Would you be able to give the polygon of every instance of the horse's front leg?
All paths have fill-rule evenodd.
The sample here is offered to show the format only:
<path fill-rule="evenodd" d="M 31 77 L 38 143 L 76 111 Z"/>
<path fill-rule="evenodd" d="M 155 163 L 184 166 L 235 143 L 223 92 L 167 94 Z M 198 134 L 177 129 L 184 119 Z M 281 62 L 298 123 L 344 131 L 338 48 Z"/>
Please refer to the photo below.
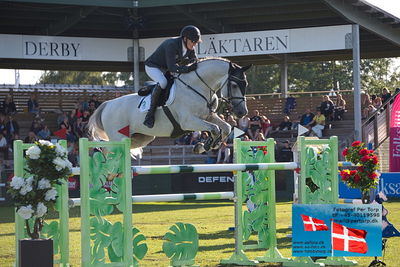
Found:
<path fill-rule="evenodd" d="M 181 126 L 183 130 L 194 131 L 206 131 L 210 133 L 210 138 L 211 139 L 207 140 L 206 144 L 199 143 L 195 145 L 194 150 L 195 153 L 202 153 L 206 151 L 208 151 L 211 146 L 212 140 L 215 140 L 220 134 L 220 128 L 216 124 L 209 122 L 197 117 L 191 116 L 186 118 L 185 119 L 181 125 Z"/>
<path fill-rule="evenodd" d="M 231 125 L 226 122 L 219 117 L 216 113 L 212 113 L 207 119 L 207 121 L 208 121 L 215 124 L 219 127 L 221 131 L 220 133 L 220 137 L 215 138 L 213 143 L 212 144 L 212 148 L 214 149 L 219 147 L 221 142 L 225 140 L 229 135 L 231 131 Z"/>

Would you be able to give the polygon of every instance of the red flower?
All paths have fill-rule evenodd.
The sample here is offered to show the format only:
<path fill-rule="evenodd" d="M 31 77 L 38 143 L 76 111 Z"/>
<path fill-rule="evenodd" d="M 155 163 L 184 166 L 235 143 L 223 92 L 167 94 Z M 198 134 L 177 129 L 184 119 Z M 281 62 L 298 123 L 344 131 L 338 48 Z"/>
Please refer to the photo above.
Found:
<path fill-rule="evenodd" d="M 374 180 L 377 176 L 376 172 L 373 172 L 369 174 L 368 177 L 373 180 L 373 178 Z"/>
<path fill-rule="evenodd" d="M 370 158 L 372 159 L 372 163 L 376 165 L 377 163 L 378 165 L 378 159 L 376 155 L 374 155 Z"/>
<path fill-rule="evenodd" d="M 357 169 L 359 172 L 363 172 L 364 170 L 364 166 L 358 166 Z"/>
<path fill-rule="evenodd" d="M 357 147 L 361 145 L 361 141 L 355 141 L 352 143 L 352 147 Z"/>
<path fill-rule="evenodd" d="M 345 148 L 342 152 L 342 154 L 345 158 L 347 156 L 348 152 L 348 148 Z"/>
<path fill-rule="evenodd" d="M 361 179 L 360 175 L 356 174 L 354 177 L 354 181 L 357 185 L 361 180 Z"/>
<path fill-rule="evenodd" d="M 362 162 L 366 162 L 370 160 L 371 158 L 371 156 L 367 155 L 366 155 L 362 157 L 361 160 Z"/>
<path fill-rule="evenodd" d="M 344 170 L 340 172 L 340 174 L 342 178 L 342 180 L 347 181 L 349 178 L 350 177 L 349 172 L 348 170 Z"/>
<path fill-rule="evenodd" d="M 356 170 L 351 170 L 350 173 L 351 176 L 355 175 L 357 172 Z"/>
<path fill-rule="evenodd" d="M 364 148 L 365 149 L 361 149 L 358 154 L 364 156 L 369 154 L 370 152 L 370 151 Z"/>

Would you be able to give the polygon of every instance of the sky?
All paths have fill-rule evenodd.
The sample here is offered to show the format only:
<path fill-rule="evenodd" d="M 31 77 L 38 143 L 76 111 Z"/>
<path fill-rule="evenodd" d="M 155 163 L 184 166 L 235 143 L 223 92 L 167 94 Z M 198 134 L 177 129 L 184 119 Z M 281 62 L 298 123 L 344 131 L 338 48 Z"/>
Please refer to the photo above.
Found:
<path fill-rule="evenodd" d="M 400 18 L 400 0 L 368 0 L 366 1 Z M 34 70 L 20 70 L 20 84 L 36 84 L 39 79 L 41 75 L 42 71 Z M 0 69 L 0 84 L 15 84 L 15 70 L 11 69 Z M 400 59 L 398 59 L 395 64 L 400 67 Z"/>

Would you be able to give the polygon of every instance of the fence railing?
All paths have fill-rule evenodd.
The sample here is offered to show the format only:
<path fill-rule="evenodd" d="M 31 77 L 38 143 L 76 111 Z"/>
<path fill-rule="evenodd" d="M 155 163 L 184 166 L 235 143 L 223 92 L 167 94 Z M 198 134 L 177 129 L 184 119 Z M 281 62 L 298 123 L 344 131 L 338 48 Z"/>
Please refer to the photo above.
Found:
<path fill-rule="evenodd" d="M 368 117 L 362 124 L 362 133 L 363 141 L 372 145 L 374 149 L 378 148 L 390 135 L 390 123 L 391 117 L 392 103 L 399 93 L 395 94 L 387 101 L 377 110 Z"/>

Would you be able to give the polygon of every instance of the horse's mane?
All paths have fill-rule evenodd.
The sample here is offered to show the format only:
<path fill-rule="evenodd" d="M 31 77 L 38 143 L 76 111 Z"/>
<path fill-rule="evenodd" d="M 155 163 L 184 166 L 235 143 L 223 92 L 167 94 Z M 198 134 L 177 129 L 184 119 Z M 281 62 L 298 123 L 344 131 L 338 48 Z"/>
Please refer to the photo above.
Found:
<path fill-rule="evenodd" d="M 230 63 L 228 62 L 232 62 L 231 61 L 225 58 L 219 57 L 207 57 L 203 58 L 200 58 L 198 61 L 198 63 L 205 62 L 203 61 L 215 60 L 224 61 Z"/>

